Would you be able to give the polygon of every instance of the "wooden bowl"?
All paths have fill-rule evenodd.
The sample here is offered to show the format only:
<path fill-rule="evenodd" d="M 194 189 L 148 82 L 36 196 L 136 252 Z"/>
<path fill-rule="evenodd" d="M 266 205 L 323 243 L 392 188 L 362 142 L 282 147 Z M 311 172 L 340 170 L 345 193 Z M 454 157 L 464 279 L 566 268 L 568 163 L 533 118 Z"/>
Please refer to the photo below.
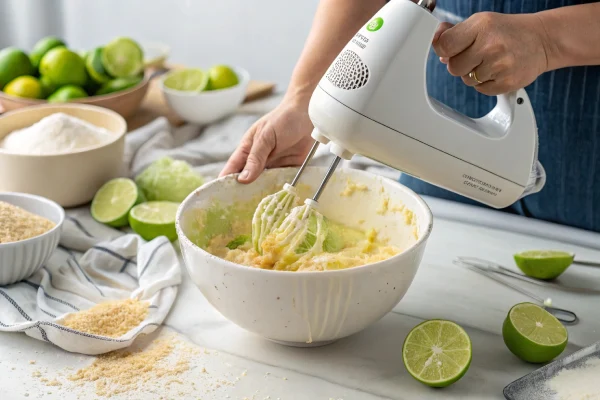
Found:
<path fill-rule="evenodd" d="M 109 109 L 116 112 L 126 119 L 132 116 L 139 108 L 144 98 L 148 91 L 150 81 L 160 72 L 146 72 L 143 80 L 137 85 L 129 89 L 104 95 L 86 97 L 88 98 L 75 99 L 69 102 L 70 103 L 93 105 Z M 30 106 L 46 104 L 50 104 L 45 100 L 29 99 L 12 96 L 0 91 L 0 106 L 6 112 Z M 53 103 L 58 105 L 66 103 Z"/>

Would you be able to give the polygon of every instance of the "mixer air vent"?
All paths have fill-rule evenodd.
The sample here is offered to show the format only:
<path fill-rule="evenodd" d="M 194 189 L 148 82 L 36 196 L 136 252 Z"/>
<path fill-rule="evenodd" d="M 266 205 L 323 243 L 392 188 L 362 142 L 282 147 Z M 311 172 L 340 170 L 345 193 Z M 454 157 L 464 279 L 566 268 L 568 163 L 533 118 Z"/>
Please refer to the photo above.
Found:
<path fill-rule="evenodd" d="M 341 89 L 348 90 L 358 89 L 367 83 L 369 76 L 369 69 L 362 61 L 358 54 L 350 50 L 347 50 L 338 56 L 334 63 L 326 74 L 326 78 L 335 86 Z"/>

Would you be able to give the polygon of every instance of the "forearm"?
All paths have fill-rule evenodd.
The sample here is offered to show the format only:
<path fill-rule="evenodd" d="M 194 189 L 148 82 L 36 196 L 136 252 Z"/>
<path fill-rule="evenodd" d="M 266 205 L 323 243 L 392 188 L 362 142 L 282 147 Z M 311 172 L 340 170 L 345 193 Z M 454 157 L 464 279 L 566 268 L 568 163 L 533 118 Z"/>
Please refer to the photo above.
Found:
<path fill-rule="evenodd" d="M 356 32 L 385 4 L 385 0 L 321 0 L 310 32 L 301 55 L 294 70 L 289 87 L 285 97 L 306 106 L 314 89 L 331 63 Z"/>
<path fill-rule="evenodd" d="M 600 2 L 588 4 L 564 7 L 545 11 L 537 13 L 544 27 L 547 38 L 546 50 L 548 63 L 548 71 L 566 67 L 589 65 L 600 65 Z"/>

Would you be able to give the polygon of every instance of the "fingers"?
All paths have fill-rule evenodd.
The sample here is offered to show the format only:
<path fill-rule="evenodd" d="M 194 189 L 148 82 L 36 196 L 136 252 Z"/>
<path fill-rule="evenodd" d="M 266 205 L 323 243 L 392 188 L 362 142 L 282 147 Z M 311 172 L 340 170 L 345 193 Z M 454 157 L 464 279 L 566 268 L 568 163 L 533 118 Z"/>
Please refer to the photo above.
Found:
<path fill-rule="evenodd" d="M 490 96 L 495 96 L 506 93 L 509 91 L 505 84 L 499 82 L 493 81 L 489 81 L 482 84 L 474 86 L 475 90 L 476 90 L 480 93 Z"/>
<path fill-rule="evenodd" d="M 482 63 L 483 59 L 481 52 L 478 51 L 476 44 L 474 44 L 461 53 L 449 59 L 447 63 L 447 68 L 450 74 L 457 77 L 467 75 Z M 479 80 L 483 82 L 484 80 L 478 69 L 477 71 L 477 76 Z"/>
<path fill-rule="evenodd" d="M 494 75 L 492 69 L 488 63 L 482 63 L 472 69 L 461 77 L 464 83 L 468 86 L 477 86 L 494 80 Z M 472 77 L 470 74 L 472 71 L 474 74 Z"/>
<path fill-rule="evenodd" d="M 257 179 L 258 177 L 266 167 L 267 160 L 272 151 L 275 149 L 277 142 L 275 131 L 271 128 L 267 128 L 262 130 L 255 136 L 243 170 L 239 176 L 238 181 L 242 183 L 250 183 Z"/>
<path fill-rule="evenodd" d="M 466 49 L 474 43 L 478 32 L 468 18 L 467 20 L 451 27 L 444 26 L 444 23 L 439 26 L 436 36 L 440 29 L 442 30 L 437 38 L 433 43 L 434 50 L 439 57 L 448 58 L 454 57 Z"/>
<path fill-rule="evenodd" d="M 256 131 L 256 127 L 252 126 L 249 131 L 245 135 L 237 149 L 233 153 L 228 160 L 222 171 L 220 172 L 219 177 L 222 177 L 230 174 L 237 173 L 241 171 L 245 165 L 252 146 L 253 138 Z"/>
<path fill-rule="evenodd" d="M 443 32 L 453 27 L 455 25 L 448 22 L 442 22 L 438 27 L 434 35 L 434 37 L 432 41 L 432 43 L 436 43 Z"/>
<path fill-rule="evenodd" d="M 277 159 L 271 161 L 267 163 L 267 168 L 294 167 L 300 165 L 304 162 L 305 157 L 301 155 L 295 154 L 297 155 L 290 155 L 281 157 Z"/>

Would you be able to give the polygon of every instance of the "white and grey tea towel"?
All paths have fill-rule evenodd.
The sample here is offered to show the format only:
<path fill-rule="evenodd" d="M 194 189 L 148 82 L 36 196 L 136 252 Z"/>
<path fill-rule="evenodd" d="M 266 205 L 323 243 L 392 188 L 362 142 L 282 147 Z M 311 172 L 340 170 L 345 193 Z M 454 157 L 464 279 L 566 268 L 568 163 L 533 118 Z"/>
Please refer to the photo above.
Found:
<path fill-rule="evenodd" d="M 93 355 L 128 347 L 139 333 L 150 333 L 160 326 L 174 302 L 181 279 L 181 272 L 177 254 L 173 246 L 164 236 L 146 243 L 137 235 L 125 233 L 105 227 L 93 221 L 86 210 L 76 210 L 70 212 L 64 224 L 59 247 L 42 268 L 32 276 L 20 282 L 0 288 L 0 331 L 25 333 L 31 337 L 49 342 L 68 351 Z M 68 314 L 89 308 L 102 302 L 127 298 L 136 298 L 150 303 L 148 315 L 140 325 L 118 338 L 109 338 L 76 331 L 57 323 Z"/>

